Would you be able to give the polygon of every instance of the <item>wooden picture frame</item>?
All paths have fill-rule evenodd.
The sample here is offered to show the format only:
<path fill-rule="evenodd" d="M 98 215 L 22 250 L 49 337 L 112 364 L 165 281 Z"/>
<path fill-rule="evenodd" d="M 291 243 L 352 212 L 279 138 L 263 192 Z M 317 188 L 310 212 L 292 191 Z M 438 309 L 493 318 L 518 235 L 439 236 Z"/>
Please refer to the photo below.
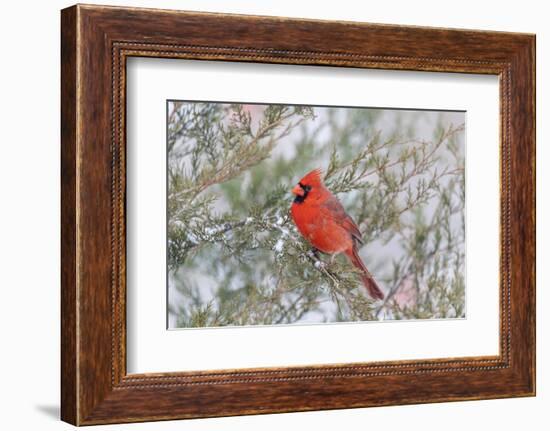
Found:
<path fill-rule="evenodd" d="M 66 422 L 81 425 L 360 407 L 525 396 L 535 395 L 535 35 L 263 17 L 78 5 L 62 10 L 61 41 L 62 122 L 61 147 L 62 234 L 61 417 Z M 499 75 L 500 88 L 501 211 L 500 226 L 500 354 L 496 356 L 276 368 L 146 374 L 126 374 L 125 189 L 125 135 L 126 59 L 133 56 L 330 66 L 401 70 L 453 72 Z"/>

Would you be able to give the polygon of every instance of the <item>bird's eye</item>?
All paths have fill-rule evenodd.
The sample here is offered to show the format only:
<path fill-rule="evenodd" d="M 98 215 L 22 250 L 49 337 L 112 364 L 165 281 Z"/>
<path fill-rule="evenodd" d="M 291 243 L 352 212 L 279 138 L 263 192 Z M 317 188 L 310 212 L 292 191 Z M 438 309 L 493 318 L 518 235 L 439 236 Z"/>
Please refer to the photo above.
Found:
<path fill-rule="evenodd" d="M 300 182 L 299 185 L 305 192 L 309 192 L 310 191 L 312 187 L 308 185 L 305 185 Z"/>

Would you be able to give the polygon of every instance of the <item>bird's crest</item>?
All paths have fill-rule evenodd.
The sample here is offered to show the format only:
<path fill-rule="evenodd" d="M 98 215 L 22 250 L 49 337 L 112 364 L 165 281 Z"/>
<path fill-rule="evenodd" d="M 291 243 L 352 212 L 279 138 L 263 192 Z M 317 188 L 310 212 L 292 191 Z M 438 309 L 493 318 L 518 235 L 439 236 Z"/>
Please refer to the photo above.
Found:
<path fill-rule="evenodd" d="M 322 185 L 322 170 L 318 168 L 313 170 L 304 176 L 300 181 L 301 184 L 309 186 L 317 186 Z"/>

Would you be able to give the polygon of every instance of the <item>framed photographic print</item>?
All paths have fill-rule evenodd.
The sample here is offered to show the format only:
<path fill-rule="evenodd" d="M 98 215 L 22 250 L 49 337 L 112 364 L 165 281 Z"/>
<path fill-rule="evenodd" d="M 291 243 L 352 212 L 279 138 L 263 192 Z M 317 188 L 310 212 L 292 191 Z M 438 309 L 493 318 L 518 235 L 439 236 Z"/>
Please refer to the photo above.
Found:
<path fill-rule="evenodd" d="M 62 10 L 62 420 L 80 425 L 526 396 L 535 395 L 535 36 L 521 34 L 79 5 Z"/>

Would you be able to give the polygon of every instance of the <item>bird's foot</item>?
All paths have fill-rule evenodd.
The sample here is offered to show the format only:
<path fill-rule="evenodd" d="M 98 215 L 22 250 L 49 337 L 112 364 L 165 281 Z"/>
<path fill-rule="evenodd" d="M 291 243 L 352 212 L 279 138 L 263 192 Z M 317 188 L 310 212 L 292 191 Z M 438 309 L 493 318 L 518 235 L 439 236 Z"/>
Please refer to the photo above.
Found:
<path fill-rule="evenodd" d="M 316 259 L 320 260 L 320 250 L 314 247 L 311 250 L 311 252 L 315 258 L 318 258 Z"/>

